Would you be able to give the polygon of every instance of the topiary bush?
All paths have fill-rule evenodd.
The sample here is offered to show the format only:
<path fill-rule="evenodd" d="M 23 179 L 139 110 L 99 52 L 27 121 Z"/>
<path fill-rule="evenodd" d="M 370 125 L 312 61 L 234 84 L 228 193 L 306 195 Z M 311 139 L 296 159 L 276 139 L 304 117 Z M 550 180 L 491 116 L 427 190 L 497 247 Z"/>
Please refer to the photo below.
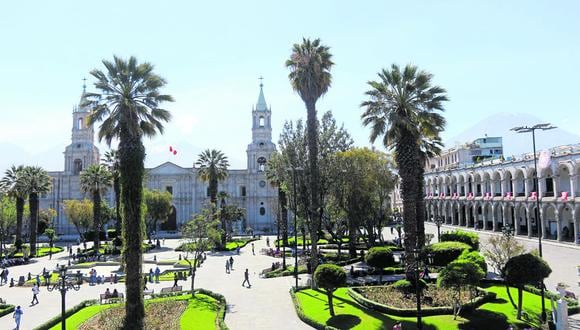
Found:
<path fill-rule="evenodd" d="M 487 269 L 488 271 L 487 264 L 483 255 L 477 251 L 472 251 L 464 250 L 462 254 L 459 256 L 458 260 L 464 260 L 472 262 L 478 265 L 484 272 L 486 274 L 487 274 Z"/>
<path fill-rule="evenodd" d="M 443 233 L 439 236 L 441 237 L 440 241 L 443 242 L 450 241 L 457 242 L 461 242 L 469 245 L 474 250 L 479 250 L 479 236 L 475 233 L 467 232 L 459 230 Z"/>
<path fill-rule="evenodd" d="M 371 267 L 379 269 L 380 274 L 379 277 L 379 283 L 382 283 L 382 277 L 384 268 L 395 264 L 394 257 L 392 252 L 389 248 L 385 247 L 371 247 L 365 257 L 365 262 Z"/>
<path fill-rule="evenodd" d="M 471 251 L 471 246 L 467 244 L 459 242 L 447 241 L 433 244 L 426 247 L 426 252 L 433 255 L 433 264 L 436 266 L 445 266 L 451 262 L 455 260 L 465 251 Z"/>
<path fill-rule="evenodd" d="M 316 268 L 316 270 L 314 273 L 314 279 L 318 286 L 326 291 L 328 299 L 329 310 L 331 316 L 335 316 L 332 302 L 333 292 L 338 288 L 346 285 L 346 280 L 347 276 L 346 273 L 342 267 L 330 264 L 322 264 Z"/>

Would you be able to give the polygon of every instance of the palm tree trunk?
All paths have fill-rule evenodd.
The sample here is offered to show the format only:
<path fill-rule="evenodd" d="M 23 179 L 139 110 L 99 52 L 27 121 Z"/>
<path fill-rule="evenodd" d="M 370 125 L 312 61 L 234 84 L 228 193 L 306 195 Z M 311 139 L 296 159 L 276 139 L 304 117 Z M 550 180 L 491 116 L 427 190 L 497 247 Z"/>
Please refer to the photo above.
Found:
<path fill-rule="evenodd" d="M 38 206 L 39 208 L 38 193 L 30 193 L 29 198 L 30 222 L 30 241 L 29 239 L 30 247 L 30 255 L 31 257 L 36 255 L 36 245 L 37 239 L 36 234 L 38 219 Z"/>
<path fill-rule="evenodd" d="M 17 197 L 16 200 L 16 231 L 15 242 L 19 251 L 21 250 L 22 241 L 22 237 L 23 217 L 25 200 L 21 197 Z"/>
<path fill-rule="evenodd" d="M 425 213 L 424 188 L 424 166 L 420 166 L 425 162 L 421 162 L 417 164 L 417 169 L 418 173 L 417 182 L 418 186 L 416 199 L 417 203 L 416 209 L 417 217 L 417 240 L 419 248 L 425 246 Z"/>
<path fill-rule="evenodd" d="M 282 239 L 283 245 L 287 246 L 288 244 L 288 217 L 287 196 L 286 192 L 280 189 L 279 192 L 279 196 L 281 208 L 281 213 L 282 235 Z"/>
<path fill-rule="evenodd" d="M 318 236 L 318 230 L 321 222 L 320 215 L 321 215 L 319 201 L 319 182 L 318 149 L 318 124 L 315 105 L 315 100 L 306 102 L 307 114 L 308 151 L 308 157 L 310 180 L 310 198 L 311 204 L 309 209 L 310 221 L 310 234 L 312 250 L 312 256 L 311 260 L 312 272 L 314 272 L 318 264 L 318 250 L 317 246 Z M 315 286 L 314 280 L 312 281 L 313 289 Z"/>
<path fill-rule="evenodd" d="M 99 252 L 100 242 L 100 230 L 101 226 L 100 223 L 101 203 L 101 199 L 100 192 L 97 190 L 93 192 L 93 227 L 95 236 L 94 237 L 94 244 L 93 249 L 95 256 Z"/>
<path fill-rule="evenodd" d="M 144 170 L 145 149 L 139 136 L 130 136 L 130 134 L 121 130 L 119 149 L 121 181 L 122 192 L 123 216 L 124 251 L 126 267 L 126 302 L 125 306 L 126 314 L 123 329 L 127 330 L 132 329 L 141 330 L 144 326 L 144 306 L 141 281 L 142 261 L 142 253 L 141 246 L 143 239 L 143 227 L 141 214 L 142 192 L 142 185 Z"/>
<path fill-rule="evenodd" d="M 118 177 L 114 178 L 113 186 L 115 197 L 115 205 L 116 219 L 115 228 L 117 237 L 121 237 L 120 234 L 121 236 L 122 219 L 120 211 L 120 202 L 121 194 L 120 181 Z"/>

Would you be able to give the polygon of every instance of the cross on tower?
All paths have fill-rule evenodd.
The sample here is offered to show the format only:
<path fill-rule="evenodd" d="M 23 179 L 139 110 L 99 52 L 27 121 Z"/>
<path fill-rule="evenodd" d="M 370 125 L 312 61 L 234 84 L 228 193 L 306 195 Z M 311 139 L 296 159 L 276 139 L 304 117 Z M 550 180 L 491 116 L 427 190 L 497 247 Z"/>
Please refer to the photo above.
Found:
<path fill-rule="evenodd" d="M 263 79 L 265 79 L 261 76 L 259 77 L 260 83 L 260 87 L 263 87 Z"/>

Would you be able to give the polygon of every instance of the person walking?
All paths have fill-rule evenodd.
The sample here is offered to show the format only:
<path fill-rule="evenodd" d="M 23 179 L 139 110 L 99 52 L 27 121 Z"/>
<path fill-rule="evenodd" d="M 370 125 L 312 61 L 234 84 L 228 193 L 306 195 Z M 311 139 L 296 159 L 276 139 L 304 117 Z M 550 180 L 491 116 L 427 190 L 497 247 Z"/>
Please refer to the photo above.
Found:
<path fill-rule="evenodd" d="M 21 329 L 18 327 L 20 327 L 21 319 L 23 312 L 21 308 L 21 306 L 17 306 L 14 312 L 13 317 L 15 321 L 16 327 L 15 329 L 17 330 Z"/>
<path fill-rule="evenodd" d="M 33 296 L 31 304 L 32 305 L 38 304 L 39 302 L 37 297 L 40 291 L 40 290 L 37 284 L 34 284 L 33 288 L 32 289 Z"/>
<path fill-rule="evenodd" d="M 9 269 L 7 268 L 5 268 L 4 277 L 4 283 L 6 284 L 8 281 Z"/>
<path fill-rule="evenodd" d="M 155 282 L 158 283 L 159 283 L 160 271 L 159 267 L 157 266 L 155 270 Z"/>
<path fill-rule="evenodd" d="M 230 264 L 229 260 L 226 260 L 225 269 L 226 269 L 226 273 L 229 274 L 230 272 Z"/>
<path fill-rule="evenodd" d="M 255 249 L 254 243 L 251 243 L 251 246 L 253 255 L 255 255 L 255 252 L 254 247 Z"/>
<path fill-rule="evenodd" d="M 147 274 L 145 274 L 143 280 L 143 290 L 148 290 L 147 285 L 148 281 L 148 277 Z"/>
<path fill-rule="evenodd" d="M 230 267 L 229 266 L 230 270 L 234 270 L 233 269 L 234 260 L 232 256 L 231 255 L 229 259 Z"/>
<path fill-rule="evenodd" d="M 153 283 L 153 279 L 154 273 L 152 268 L 150 268 L 149 275 L 149 282 L 152 283 Z"/>
<path fill-rule="evenodd" d="M 251 288 L 251 285 L 249 281 L 249 271 L 246 267 L 246 269 L 244 273 L 244 280 L 242 284 L 242 286 L 246 287 L 245 286 L 246 281 L 248 285 L 248 288 Z"/>
<path fill-rule="evenodd" d="M 177 272 L 174 272 L 174 283 L 173 288 L 177 287 L 178 285 L 178 277 Z"/>
<path fill-rule="evenodd" d="M 270 241 L 269 237 L 266 237 L 267 248 L 268 247 L 270 247 Z"/>

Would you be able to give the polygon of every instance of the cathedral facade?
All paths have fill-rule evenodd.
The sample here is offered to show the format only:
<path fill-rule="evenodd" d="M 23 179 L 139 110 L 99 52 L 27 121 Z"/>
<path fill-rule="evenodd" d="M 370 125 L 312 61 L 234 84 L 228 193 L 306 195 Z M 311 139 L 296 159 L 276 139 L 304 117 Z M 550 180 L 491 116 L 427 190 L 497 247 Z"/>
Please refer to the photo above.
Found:
<path fill-rule="evenodd" d="M 261 84 L 257 103 L 253 108 L 251 114 L 252 125 L 251 134 L 252 138 L 246 149 L 247 161 L 247 169 L 229 169 L 227 178 L 219 183 L 218 190 L 228 193 L 227 203 L 245 209 L 245 218 L 237 224 L 238 231 L 242 229 L 242 223 L 256 232 L 273 232 L 276 228 L 277 200 L 277 188 L 271 186 L 266 178 L 265 171 L 269 158 L 277 149 L 272 141 L 271 108 L 267 106 L 263 91 L 263 85 Z M 66 218 L 63 208 L 63 200 L 90 198 L 90 196 L 83 193 L 80 188 L 80 174 L 85 167 L 100 163 L 100 153 L 94 142 L 94 127 L 86 125 L 86 119 L 90 113 L 90 109 L 79 106 L 73 108 L 72 142 L 65 148 L 64 157 L 65 164 L 64 171 L 48 172 L 52 179 L 52 190 L 41 197 L 41 208 L 54 208 L 57 213 L 54 225 L 59 235 L 76 235 L 76 229 Z M 148 189 L 168 191 L 173 195 L 173 212 L 166 223 L 160 226 L 159 230 L 178 231 L 182 225 L 192 219 L 193 214 L 200 213 L 205 204 L 209 202 L 208 183 L 200 180 L 197 167 L 182 167 L 170 162 L 166 162 L 156 167 L 146 169 L 146 185 Z M 114 195 L 110 189 L 104 199 L 114 206 Z"/>

